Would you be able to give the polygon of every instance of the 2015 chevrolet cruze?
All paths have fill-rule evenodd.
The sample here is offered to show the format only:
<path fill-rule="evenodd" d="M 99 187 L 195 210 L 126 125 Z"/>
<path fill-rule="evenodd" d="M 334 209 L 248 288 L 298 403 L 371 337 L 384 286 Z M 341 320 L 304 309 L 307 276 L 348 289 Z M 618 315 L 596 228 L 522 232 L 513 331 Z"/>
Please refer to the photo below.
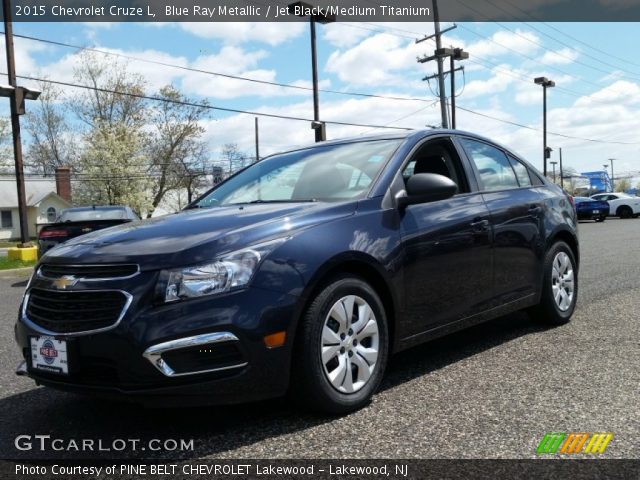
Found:
<path fill-rule="evenodd" d="M 367 402 L 381 381 L 389 354 L 445 334 L 520 309 L 531 309 L 538 318 L 557 325 L 568 321 L 574 311 L 578 289 L 578 243 L 573 200 L 512 152 L 476 135 L 454 131 L 425 131 L 327 142 L 263 159 L 213 188 L 182 213 L 111 228 L 80 237 L 47 252 L 27 286 L 15 332 L 25 360 L 18 371 L 49 387 L 173 404 L 238 402 L 282 395 L 288 390 L 315 408 L 338 413 L 357 409 Z"/>

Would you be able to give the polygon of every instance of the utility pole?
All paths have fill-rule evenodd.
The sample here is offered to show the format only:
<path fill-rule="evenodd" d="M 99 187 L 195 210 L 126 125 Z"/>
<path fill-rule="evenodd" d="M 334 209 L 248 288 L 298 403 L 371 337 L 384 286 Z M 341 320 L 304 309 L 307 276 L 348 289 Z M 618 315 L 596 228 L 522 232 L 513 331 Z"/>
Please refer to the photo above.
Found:
<path fill-rule="evenodd" d="M 437 57 L 438 80 L 442 122 L 443 128 L 448 128 L 446 97 L 443 67 L 443 57 Z M 438 50 L 442 48 L 441 36 L 442 36 L 440 28 L 439 15 L 438 11 L 437 0 L 432 0 L 434 17 L 434 23 L 436 46 Z"/>
<path fill-rule="evenodd" d="M 563 163 L 562 148 L 559 148 L 559 159 L 560 179 L 560 184 L 563 189 L 564 187 L 563 178 L 564 180 L 563 171 Z"/>
<path fill-rule="evenodd" d="M 254 117 L 255 123 L 255 162 L 258 162 L 260 158 L 259 153 L 259 121 L 258 117 Z"/>
<path fill-rule="evenodd" d="M 610 157 L 609 161 L 611 165 L 611 186 L 612 192 L 615 192 L 614 177 L 614 168 L 613 163 L 615 159 L 611 158 Z"/>
<path fill-rule="evenodd" d="M 432 57 L 418 58 L 418 63 L 424 63 L 436 59 L 437 63 L 437 72 L 438 84 L 441 112 L 442 128 L 449 128 L 447 103 L 446 98 L 443 63 L 444 59 L 443 56 L 437 54 Z M 441 30 L 440 26 L 439 15 L 437 0 L 432 0 L 434 20 L 434 35 L 426 36 L 422 39 L 416 40 L 416 43 L 420 43 L 430 39 L 435 38 L 436 46 L 436 52 L 442 50 L 442 34 L 455 28 L 455 25 L 444 30 Z"/>
<path fill-rule="evenodd" d="M 556 165 L 558 162 L 553 161 L 549 163 L 551 163 L 553 167 L 553 180 L 554 184 L 557 183 L 556 180 Z"/>
<path fill-rule="evenodd" d="M 19 218 L 21 241 L 20 248 L 26 248 L 31 246 L 29 239 L 23 164 L 19 115 L 24 112 L 24 102 L 26 89 L 17 86 L 15 67 L 15 61 L 14 46 L 12 26 L 12 14 L 10 4 L 10 0 L 3 0 L 3 9 L 8 80 L 10 89 L 7 93 L 3 92 L 2 96 L 8 96 L 10 100 L 11 123 L 12 129 L 15 170 L 17 189 Z M 40 94 L 34 92 L 29 98 L 36 98 Z"/>

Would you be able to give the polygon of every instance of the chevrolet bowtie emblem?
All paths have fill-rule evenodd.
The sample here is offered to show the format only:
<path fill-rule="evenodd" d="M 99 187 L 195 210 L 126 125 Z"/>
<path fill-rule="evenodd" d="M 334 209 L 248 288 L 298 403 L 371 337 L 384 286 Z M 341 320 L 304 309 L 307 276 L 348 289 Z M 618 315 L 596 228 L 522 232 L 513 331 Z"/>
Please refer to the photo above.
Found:
<path fill-rule="evenodd" d="M 76 284 L 78 280 L 75 277 L 71 276 L 62 276 L 62 277 L 53 281 L 52 283 L 57 289 L 61 289 L 63 290 L 67 288 L 68 286 L 72 286 Z"/>

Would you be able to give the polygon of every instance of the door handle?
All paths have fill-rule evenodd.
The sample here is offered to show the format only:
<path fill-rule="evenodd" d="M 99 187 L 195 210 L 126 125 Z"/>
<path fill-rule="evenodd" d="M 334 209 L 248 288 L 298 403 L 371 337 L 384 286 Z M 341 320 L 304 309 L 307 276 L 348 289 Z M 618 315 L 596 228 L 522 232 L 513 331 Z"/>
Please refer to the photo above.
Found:
<path fill-rule="evenodd" d="M 537 216 L 542 213 L 542 207 L 537 205 L 531 205 L 529 208 L 529 213 L 532 215 Z"/>
<path fill-rule="evenodd" d="M 487 230 L 489 226 L 489 221 L 485 219 L 483 220 L 477 220 L 471 223 L 470 226 L 476 231 L 483 231 Z"/>

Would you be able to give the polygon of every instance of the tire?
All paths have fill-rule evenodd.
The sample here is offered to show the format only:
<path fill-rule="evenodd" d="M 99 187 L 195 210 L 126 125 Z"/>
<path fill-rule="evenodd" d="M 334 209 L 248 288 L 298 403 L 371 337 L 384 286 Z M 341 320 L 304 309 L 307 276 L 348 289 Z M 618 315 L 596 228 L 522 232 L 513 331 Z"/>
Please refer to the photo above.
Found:
<path fill-rule="evenodd" d="M 558 241 L 552 245 L 545 255 L 543 273 L 543 282 L 540 303 L 529 310 L 535 319 L 551 325 L 562 325 L 568 323 L 575 309 L 578 292 L 578 269 L 576 265 L 575 257 L 570 247 L 564 241 Z M 569 286 L 569 278 L 573 279 L 573 291 Z M 555 300 L 557 295 L 560 300 Z M 565 261 L 570 262 L 565 265 Z"/>
<path fill-rule="evenodd" d="M 632 217 L 633 213 L 633 212 L 631 208 L 627 206 L 620 206 L 617 210 L 616 212 L 619 217 L 623 219 L 628 219 Z"/>
<path fill-rule="evenodd" d="M 388 330 L 385 310 L 379 296 L 369 284 L 356 277 L 345 275 L 334 278 L 312 300 L 301 320 L 292 359 L 292 379 L 290 391 L 304 408 L 334 414 L 345 414 L 361 408 L 368 403 L 382 380 L 388 357 Z M 351 309 L 352 315 L 349 320 L 343 313 Z"/>

